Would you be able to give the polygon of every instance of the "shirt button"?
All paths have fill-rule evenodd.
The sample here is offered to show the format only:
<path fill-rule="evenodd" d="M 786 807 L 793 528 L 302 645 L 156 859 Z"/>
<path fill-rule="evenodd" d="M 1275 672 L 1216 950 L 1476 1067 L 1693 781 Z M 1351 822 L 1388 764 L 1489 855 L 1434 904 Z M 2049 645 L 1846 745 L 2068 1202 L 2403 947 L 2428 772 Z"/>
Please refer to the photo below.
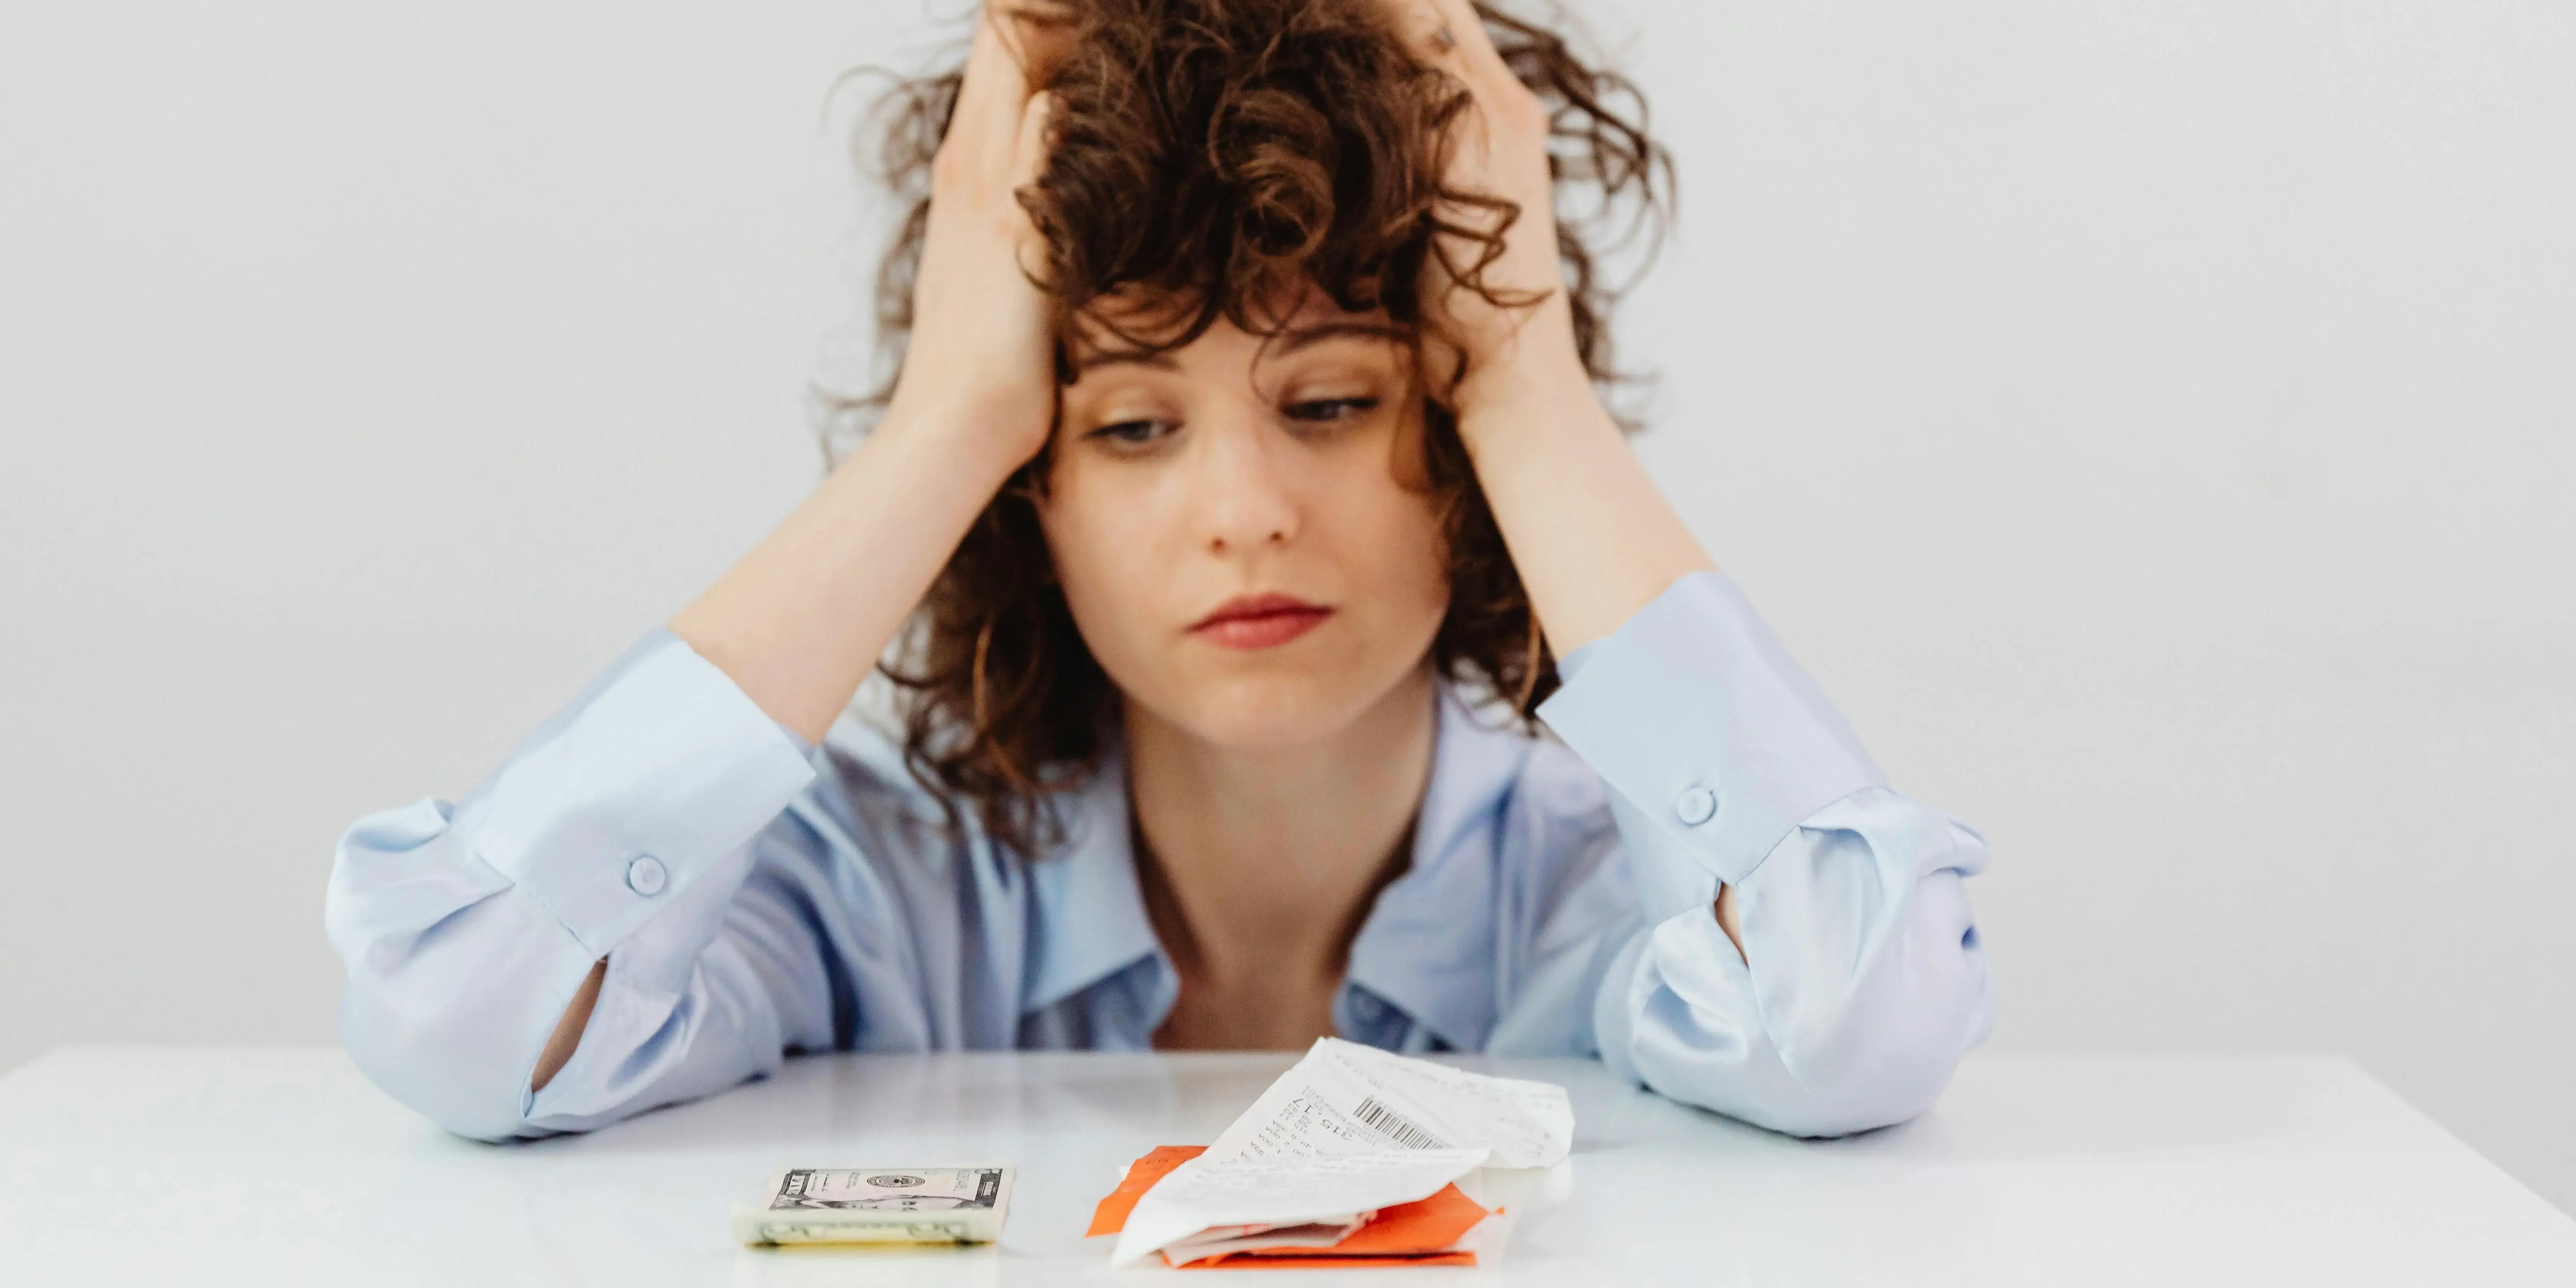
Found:
<path fill-rule="evenodd" d="M 656 895 L 666 887 L 667 871 L 659 859 L 646 855 L 635 858 L 629 865 L 626 872 L 626 883 L 637 895 L 649 897 Z"/>
<path fill-rule="evenodd" d="M 1676 803 L 1676 810 L 1679 817 L 1686 825 L 1696 826 L 1706 822 L 1717 813 L 1717 800 L 1713 792 L 1700 788 L 1693 788 L 1681 794 Z"/>

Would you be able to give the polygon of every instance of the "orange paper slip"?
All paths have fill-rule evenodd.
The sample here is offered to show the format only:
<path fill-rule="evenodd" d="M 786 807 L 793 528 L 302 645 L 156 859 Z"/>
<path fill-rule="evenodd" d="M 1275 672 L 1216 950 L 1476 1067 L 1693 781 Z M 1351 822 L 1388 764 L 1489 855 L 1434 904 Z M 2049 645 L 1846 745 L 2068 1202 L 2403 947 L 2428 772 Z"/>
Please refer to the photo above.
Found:
<path fill-rule="evenodd" d="M 1120 1233 L 1137 1202 L 1151 1186 L 1174 1168 L 1205 1151 L 1205 1146 L 1161 1146 L 1131 1163 L 1119 1186 L 1099 1202 L 1086 1237 Z"/>
<path fill-rule="evenodd" d="M 1176 1260 L 1171 1249 L 1162 1253 L 1167 1263 L 1186 1268 L 1348 1268 L 1366 1266 L 1475 1265 L 1475 1252 L 1459 1248 L 1459 1241 L 1491 1214 L 1452 1183 L 1428 1198 L 1383 1208 L 1368 1216 L 1356 1230 L 1327 1245 L 1259 1243 L 1260 1233 L 1246 1233 L 1232 1249 L 1183 1261 Z M 1137 1201 L 1174 1168 L 1204 1152 L 1203 1146 L 1163 1146 L 1134 1161 L 1121 1185 L 1098 1203 L 1088 1235 L 1120 1234 Z"/>

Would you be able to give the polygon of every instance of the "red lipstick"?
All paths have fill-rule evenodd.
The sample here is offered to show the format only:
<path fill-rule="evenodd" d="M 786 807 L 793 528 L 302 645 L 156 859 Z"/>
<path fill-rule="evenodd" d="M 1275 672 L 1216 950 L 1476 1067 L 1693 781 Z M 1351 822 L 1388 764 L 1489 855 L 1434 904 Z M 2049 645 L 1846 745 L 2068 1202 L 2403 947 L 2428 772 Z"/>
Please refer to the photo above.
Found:
<path fill-rule="evenodd" d="M 1287 643 L 1322 623 L 1334 610 L 1284 594 L 1268 592 L 1255 595 L 1238 595 L 1223 602 L 1215 610 L 1189 628 L 1193 634 L 1221 646 L 1239 649 L 1262 649 Z"/>

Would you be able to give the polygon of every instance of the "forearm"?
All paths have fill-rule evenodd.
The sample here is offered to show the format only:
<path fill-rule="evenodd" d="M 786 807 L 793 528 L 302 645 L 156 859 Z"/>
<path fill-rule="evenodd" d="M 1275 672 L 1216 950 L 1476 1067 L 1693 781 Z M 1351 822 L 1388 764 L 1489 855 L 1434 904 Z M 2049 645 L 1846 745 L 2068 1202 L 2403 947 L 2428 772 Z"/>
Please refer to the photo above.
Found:
<path fill-rule="evenodd" d="M 1013 456 L 1003 435 L 974 433 L 975 410 L 913 409 L 898 403 L 872 433 L 786 521 L 669 623 L 672 631 L 731 678 L 763 711 L 810 741 L 818 743 L 935 578 L 979 512 L 1025 455 Z"/>
<path fill-rule="evenodd" d="M 1961 1053 L 1984 1035 L 1989 1005 L 1984 957 L 1961 883 L 1987 864 L 1983 838 L 1952 818 L 1892 791 L 1845 721 L 1723 574 L 1690 573 L 1609 636 L 1564 658 L 1565 683 L 1537 713 L 1602 778 L 1643 926 L 1605 976 L 1594 1021 L 1598 1048 L 1616 1069 L 1673 1096 L 1796 1134 L 1835 1134 L 1900 1120 L 1931 1102 Z"/>
<path fill-rule="evenodd" d="M 1836 1135 L 1904 1121 L 1932 1104 L 1965 1051 L 1983 1039 L 1991 1024 L 1991 983 L 1961 882 L 1986 863 L 1982 842 L 1935 811 L 1878 787 L 1828 807 L 1785 841 L 1743 884 L 1749 951 L 1742 957 L 1682 917 L 1653 928 L 1606 983 L 1598 1019 L 1604 1057 L 1615 1069 L 1666 1094 L 1793 1135 Z"/>
<path fill-rule="evenodd" d="M 596 1002 L 599 952 L 540 899 L 479 858 L 477 845 L 489 839 L 466 815 L 462 825 L 434 802 L 426 802 L 364 818 L 343 837 L 326 898 L 326 928 L 346 970 L 338 1027 L 356 1064 L 388 1092 L 454 1131 L 488 1140 L 540 1132 L 525 1116 L 528 1100 L 566 1066 L 562 1059 L 536 1077 L 547 1030 L 564 1035 L 567 998 Z M 644 956 L 693 966 L 724 914 L 748 858 L 739 856 L 693 888 L 670 893 L 677 922 L 643 936 Z M 616 1050 L 593 1051 L 593 1064 L 627 1069 L 650 1020 L 632 999 L 621 1014 L 625 1028 L 604 1038 Z M 657 1061 L 724 1059 L 733 1052 L 688 1050 L 667 1042 Z M 713 1023 L 700 1022 L 689 1043 L 705 1042 Z M 577 1047 L 583 1031 L 575 1025 L 568 1035 Z"/>
<path fill-rule="evenodd" d="M 887 645 L 1008 471 L 1007 451 L 955 430 L 975 412 L 899 412 L 890 415 L 781 526 L 670 622 L 670 630 L 725 675 L 766 714 L 811 742 L 820 742 Z M 531 1073 L 531 1090 L 544 1090 L 578 1049 L 609 969 L 601 957 L 574 993 Z"/>
<path fill-rule="evenodd" d="M 604 957 L 595 963 L 570 1002 L 540 1055 L 530 1079 L 531 1090 L 541 1091 L 571 1058 L 578 1046 L 605 979 L 607 961 Z"/>
<path fill-rule="evenodd" d="M 559 1024 L 566 997 L 591 968 L 586 951 L 552 924 L 544 909 L 505 890 L 459 910 L 426 930 L 390 932 L 343 952 L 345 970 L 336 1028 L 355 1066 L 388 1094 L 451 1131 L 492 1141 L 526 1134 L 524 1110 L 532 1082 L 531 1059 L 548 1026 Z M 364 915 L 373 893 L 334 896 Z"/>
<path fill-rule="evenodd" d="M 811 757 L 727 677 L 667 631 L 653 630 L 458 804 L 429 800 L 363 817 L 342 836 L 325 900 L 325 929 L 347 972 L 340 1031 L 358 1065 L 391 1093 L 458 1132 L 488 1138 L 576 1129 L 735 1082 L 774 1065 L 787 1045 L 829 1043 L 833 1030 L 820 950 L 802 913 L 816 896 L 760 884 L 763 859 L 795 872 L 829 866 L 810 827 L 773 825 L 817 779 Z"/>
<path fill-rule="evenodd" d="M 1717 567 L 1645 471 L 1604 407 L 1568 340 L 1548 341 L 1561 297 L 1528 318 L 1521 331 L 1531 352 L 1489 355 L 1458 389 L 1459 428 L 1486 496 L 1545 633 L 1558 656 L 1609 634 L 1688 572 Z"/>
<path fill-rule="evenodd" d="M 1523 322 L 1515 349 L 1489 357 L 1457 390 L 1461 434 L 1538 618 L 1558 657 L 1609 634 L 1691 571 L 1717 568 L 1649 477 L 1597 396 L 1564 328 L 1560 294 Z M 1721 884 L 1710 913 L 1741 958 L 1744 940 L 1732 889 Z"/>

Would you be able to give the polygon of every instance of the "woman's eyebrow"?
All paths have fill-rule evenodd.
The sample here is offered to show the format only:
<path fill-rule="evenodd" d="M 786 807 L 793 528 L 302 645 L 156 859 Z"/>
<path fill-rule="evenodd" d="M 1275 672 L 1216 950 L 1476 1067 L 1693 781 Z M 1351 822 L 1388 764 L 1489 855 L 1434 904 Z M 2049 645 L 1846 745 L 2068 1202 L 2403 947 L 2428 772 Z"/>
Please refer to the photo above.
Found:
<path fill-rule="evenodd" d="M 1347 336 L 1377 339 L 1392 342 L 1406 342 L 1412 337 L 1405 328 L 1389 323 L 1365 321 L 1333 321 L 1307 327 L 1290 329 L 1281 333 L 1278 354 L 1285 355 L 1325 340 Z"/>
<path fill-rule="evenodd" d="M 1079 358 L 1073 366 L 1077 373 L 1087 372 L 1099 367 L 1123 363 L 1129 363 L 1169 370 L 1176 369 L 1178 364 L 1168 353 L 1152 353 L 1139 350 L 1098 350 Z"/>
<path fill-rule="evenodd" d="M 1283 356 L 1326 340 L 1345 337 L 1368 338 L 1400 343 L 1411 339 L 1409 330 L 1393 324 L 1361 321 L 1333 321 L 1279 331 L 1273 356 Z M 1101 367 L 1124 363 L 1173 370 L 1179 364 L 1168 354 L 1129 349 L 1105 349 L 1091 352 L 1075 360 L 1074 369 L 1079 374 Z"/>

